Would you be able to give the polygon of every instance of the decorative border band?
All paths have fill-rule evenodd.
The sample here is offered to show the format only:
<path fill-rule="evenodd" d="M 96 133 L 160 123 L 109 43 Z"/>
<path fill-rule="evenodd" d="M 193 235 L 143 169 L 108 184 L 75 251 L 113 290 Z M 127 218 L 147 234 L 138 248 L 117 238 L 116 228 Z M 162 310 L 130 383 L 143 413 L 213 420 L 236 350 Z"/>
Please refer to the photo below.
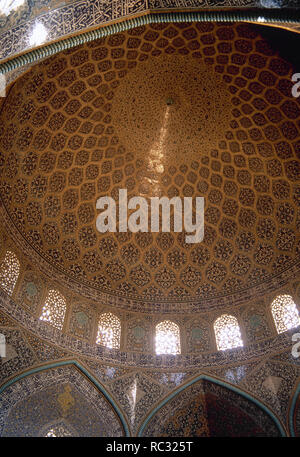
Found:
<path fill-rule="evenodd" d="M 288 285 L 290 281 L 299 277 L 300 269 L 300 258 L 298 255 L 292 263 L 275 275 L 270 277 L 266 280 L 258 282 L 250 287 L 233 291 L 226 293 L 220 293 L 209 296 L 201 297 L 197 297 L 187 300 L 164 298 L 158 300 L 117 295 L 108 290 L 101 290 L 79 280 L 75 277 L 69 275 L 65 272 L 57 265 L 53 266 L 48 259 L 38 252 L 27 240 L 12 220 L 0 196 L 0 219 L 8 236 L 25 256 L 37 265 L 39 265 L 40 272 L 46 277 L 50 277 L 58 282 L 64 287 L 71 290 L 85 298 L 100 302 L 105 306 L 114 306 L 120 310 L 156 314 L 167 314 L 171 313 L 182 314 L 187 312 L 191 314 L 196 313 L 205 313 L 209 311 L 215 311 L 226 308 L 231 304 L 240 305 L 248 302 L 252 298 L 259 298 L 263 297 L 268 293 L 272 293 L 276 291 L 280 288 Z"/>
<path fill-rule="evenodd" d="M 73 36 L 61 40 L 41 47 L 15 57 L 1 64 L 0 65 L 0 74 L 5 74 L 15 69 L 38 61 L 56 54 L 60 52 L 91 41 L 137 27 L 151 23 L 188 22 L 248 22 L 274 24 L 300 24 L 300 11 L 270 10 L 230 11 L 226 10 L 224 11 L 193 11 L 183 12 L 149 13 L 141 12 L 144 15 L 111 24 Z"/>
<path fill-rule="evenodd" d="M 0 290 L 0 309 L 10 317 L 17 321 L 20 326 L 31 332 L 36 336 L 48 343 L 82 357 L 90 357 L 101 362 L 116 365 L 130 367 L 138 366 L 142 368 L 169 369 L 192 369 L 201 367 L 203 369 L 216 367 L 220 368 L 229 364 L 241 364 L 286 350 L 292 346 L 291 334 L 299 329 L 292 330 L 242 348 L 237 348 L 227 351 L 221 351 L 210 353 L 189 354 L 185 355 L 162 355 L 146 354 L 135 352 L 129 352 L 111 349 L 98 345 L 93 345 L 87 342 L 80 340 L 72 335 L 63 333 L 49 324 L 34 317 L 27 312 L 10 297 L 4 291 Z"/>

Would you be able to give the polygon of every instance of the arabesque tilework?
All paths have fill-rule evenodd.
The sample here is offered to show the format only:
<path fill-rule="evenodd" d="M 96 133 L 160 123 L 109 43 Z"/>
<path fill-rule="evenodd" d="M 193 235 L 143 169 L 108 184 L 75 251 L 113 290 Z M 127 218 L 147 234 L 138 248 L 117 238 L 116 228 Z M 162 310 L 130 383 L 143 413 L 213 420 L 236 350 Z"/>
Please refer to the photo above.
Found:
<path fill-rule="evenodd" d="M 0 264 L 9 250 L 18 259 L 20 270 L 13 275 L 14 287 L 0 289 L 0 333 L 6 337 L 7 356 L 0 359 L 0 387 L 7 386 L 1 393 L 1 433 L 5 436 L 38 436 L 52 429 L 78 436 L 115 436 L 159 433 L 165 436 L 271 435 L 289 433 L 292 414 L 295 434 L 299 434 L 299 405 L 290 406 L 300 379 L 300 358 L 292 357 L 292 336 L 300 327 L 278 334 L 271 312 L 271 304 L 278 295 L 290 295 L 299 309 L 300 294 L 299 267 L 299 101 L 292 98 L 290 76 L 295 70 L 260 34 L 256 27 L 243 24 L 183 23 L 159 24 L 140 27 L 76 47 L 37 64 L 15 82 L 1 106 L 0 149 L 1 188 Z M 205 196 L 206 229 L 203 244 L 188 245 L 182 233 L 116 233 L 100 235 L 95 228 L 97 196 L 108 194 L 114 197 L 123 186 L 130 195 Z M 213 323 L 224 313 L 237 319 L 244 347 L 217 352 Z M 180 330 L 180 355 L 155 355 L 155 327 L 164 320 L 174 322 Z M 110 349 L 96 343 L 99 317 L 112 312 L 120 321 L 119 348 Z M 39 319 L 50 289 L 59 292 L 65 301 L 65 314 L 57 327 Z M 159 143 L 152 144 L 145 131 L 156 137 L 157 115 L 169 112 L 170 122 L 166 146 L 169 152 L 162 163 L 155 161 Z M 191 135 L 198 126 L 199 115 L 203 121 L 203 134 Z M 189 386 L 193 379 L 202 375 L 212 378 Z M 235 428 L 229 426 L 228 416 L 236 418 Z M 142 78 L 145 70 L 152 79 L 148 83 Z M 168 109 L 166 98 L 173 97 L 174 104 Z M 143 151 L 147 150 L 154 165 L 154 170 Z M 153 9 L 164 6 L 159 2 L 152 2 Z M 77 7 L 78 1 L 64 7 Z M 183 389 L 166 402 L 179 389 Z"/>

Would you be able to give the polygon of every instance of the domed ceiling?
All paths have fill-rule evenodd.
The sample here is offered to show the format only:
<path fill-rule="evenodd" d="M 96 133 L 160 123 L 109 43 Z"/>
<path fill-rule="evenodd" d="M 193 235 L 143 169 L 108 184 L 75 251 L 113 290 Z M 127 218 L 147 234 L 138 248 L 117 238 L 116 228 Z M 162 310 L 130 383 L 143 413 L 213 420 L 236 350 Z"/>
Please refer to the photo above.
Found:
<path fill-rule="evenodd" d="M 129 299 L 181 302 L 231 294 L 271 279 L 296 263 L 299 258 L 299 228 L 300 224 L 299 151 L 300 105 L 291 94 L 292 66 L 277 55 L 255 27 L 239 24 L 180 24 L 144 26 L 66 51 L 35 66 L 14 84 L 3 104 L 0 117 L 1 186 L 3 203 L 11 221 L 34 251 L 71 278 L 104 292 Z M 126 188 L 129 196 L 205 197 L 205 235 L 202 243 L 186 244 L 184 233 L 99 233 L 96 228 L 96 202 L 99 197 L 108 195 L 118 199 L 118 191 Z"/>

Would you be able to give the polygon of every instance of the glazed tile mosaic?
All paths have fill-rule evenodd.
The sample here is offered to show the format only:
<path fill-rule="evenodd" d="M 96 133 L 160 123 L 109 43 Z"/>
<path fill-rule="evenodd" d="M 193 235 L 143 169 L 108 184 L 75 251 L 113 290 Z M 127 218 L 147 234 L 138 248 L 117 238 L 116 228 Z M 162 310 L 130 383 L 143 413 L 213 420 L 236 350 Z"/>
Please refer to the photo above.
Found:
<path fill-rule="evenodd" d="M 198 381 L 177 395 L 164 406 L 162 406 L 154 417 L 150 419 L 144 432 L 145 436 L 236 436 L 237 430 L 239 428 L 238 436 L 280 436 L 278 429 L 269 416 L 252 403 L 232 391 L 213 383 L 206 381 Z"/>
<path fill-rule="evenodd" d="M 0 357 L 0 436 L 184 436 L 299 436 L 300 349 L 297 358 L 300 294 L 300 185 L 300 102 L 291 95 L 291 77 L 297 70 L 295 61 L 282 54 L 262 27 L 241 22 L 156 22 L 120 31 L 57 53 L 10 75 L 11 86 L 0 104 L 0 355 L 5 341 L 5 355 Z M 0 18 L 0 47 L 3 59 L 27 49 L 27 30 L 38 20 L 48 26 L 50 41 L 123 18 L 138 17 L 150 10 L 198 9 L 199 2 L 162 1 L 49 2 L 28 1 L 21 7 Z M 205 235 L 202 244 L 187 244 L 184 232 L 99 233 L 96 228 L 96 200 L 105 194 L 116 199 L 122 187 L 132 196 L 205 197 Z M 202 8 L 233 7 L 233 2 L 201 2 Z M 261 1 L 239 1 L 239 8 L 265 6 Z M 297 5 L 292 2 L 281 2 L 281 7 Z"/>
<path fill-rule="evenodd" d="M 78 371 L 71 367 L 67 367 L 46 371 L 24 378 L 19 383 L 9 387 L 1 397 L 1 411 L 0 424 L 2 431 L 0 436 L 39 436 L 41 430 L 49 423 L 63 419 L 75 429 L 79 436 L 121 436 L 125 433 L 114 411 L 104 398 Z M 87 409 L 90 416 L 85 415 Z M 20 428 L 16 427 L 16 423 L 20 424 Z M 19 398 L 21 391 L 23 398 Z M 18 400 L 14 407 L 14 400 Z M 25 428 L 23 422 L 27 423 Z"/>

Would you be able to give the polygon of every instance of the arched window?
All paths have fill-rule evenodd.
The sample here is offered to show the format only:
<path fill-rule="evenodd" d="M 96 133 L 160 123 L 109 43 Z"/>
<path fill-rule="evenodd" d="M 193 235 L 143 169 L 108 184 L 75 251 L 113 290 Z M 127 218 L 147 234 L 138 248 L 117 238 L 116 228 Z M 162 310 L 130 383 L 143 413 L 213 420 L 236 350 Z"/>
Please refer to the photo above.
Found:
<path fill-rule="evenodd" d="M 103 313 L 100 317 L 98 327 L 98 331 L 96 341 L 96 343 L 112 349 L 119 349 L 120 347 L 121 327 L 121 323 L 118 317 L 111 313 Z"/>
<path fill-rule="evenodd" d="M 214 325 L 214 329 L 216 340 L 218 350 L 223 350 L 230 349 L 243 346 L 243 342 L 241 336 L 239 325 L 237 319 L 233 316 L 225 314 L 216 319 Z"/>
<path fill-rule="evenodd" d="M 180 354 L 181 350 L 180 343 L 180 332 L 179 328 L 177 324 L 168 320 L 159 323 L 156 327 L 155 346 L 156 344 L 156 354 Z"/>
<path fill-rule="evenodd" d="M 6 251 L 5 257 L 0 266 L 0 285 L 7 293 L 11 294 L 15 286 L 19 275 L 20 269 L 20 263 L 16 255 L 10 251 Z"/>
<path fill-rule="evenodd" d="M 55 327 L 61 330 L 63 326 L 66 309 L 66 301 L 62 294 L 56 290 L 52 289 L 48 293 L 48 294 L 43 307 L 40 318 L 42 320 L 48 322 Z"/>
<path fill-rule="evenodd" d="M 273 301 L 271 305 L 271 310 L 276 327 L 278 333 L 282 333 L 288 330 L 300 325 L 300 319 L 298 310 L 291 296 L 286 294 L 277 296 Z"/>

